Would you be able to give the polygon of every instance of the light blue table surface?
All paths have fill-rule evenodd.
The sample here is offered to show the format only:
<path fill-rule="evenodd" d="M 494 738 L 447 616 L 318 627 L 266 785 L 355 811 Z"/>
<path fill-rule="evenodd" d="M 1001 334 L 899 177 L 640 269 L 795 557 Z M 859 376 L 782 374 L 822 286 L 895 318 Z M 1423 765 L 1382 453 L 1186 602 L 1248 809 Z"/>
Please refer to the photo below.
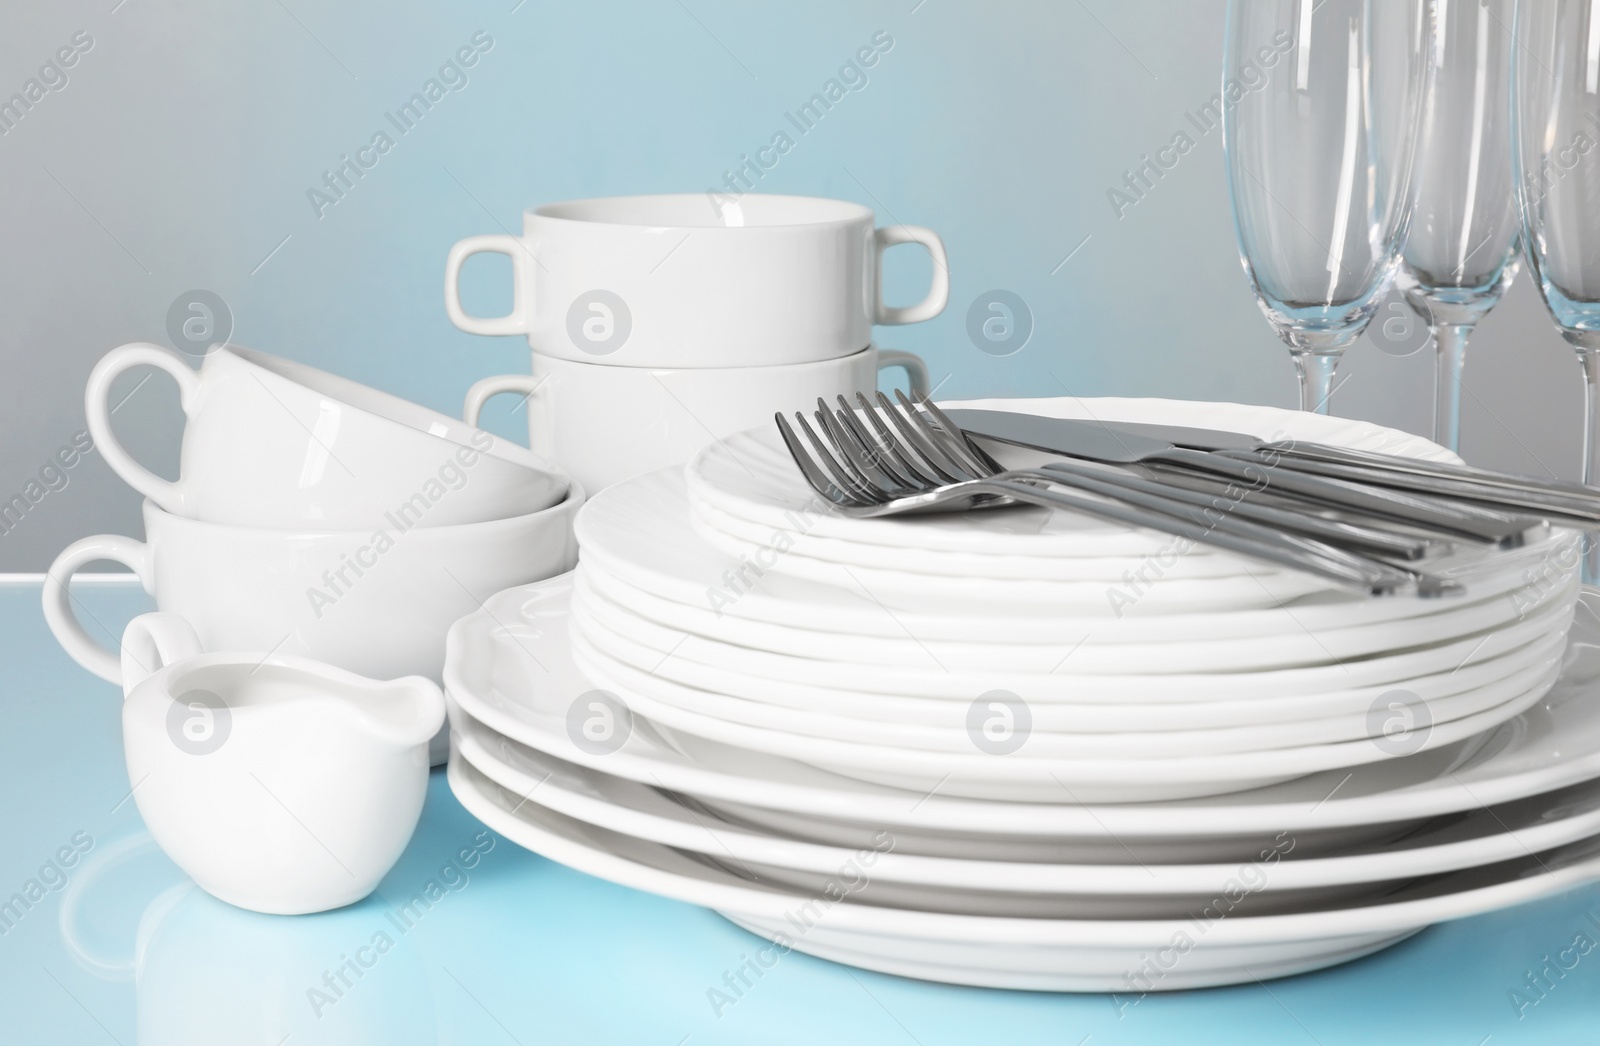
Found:
<path fill-rule="evenodd" d="M 951 987 L 865 972 L 791 952 L 719 1014 L 708 994 L 759 942 L 707 910 L 627 889 L 566 869 L 500 838 L 472 869 L 446 868 L 485 829 L 457 803 L 436 770 L 420 826 L 404 856 L 371 898 L 348 909 L 316 916 L 270 917 L 236 910 L 203 894 L 149 844 L 134 806 L 121 754 L 117 690 L 82 671 L 54 644 L 41 618 L 37 584 L 0 585 L 0 654 L 6 673 L 0 734 L 0 904 L 34 878 L 58 883 L 0 934 L 0 1043 L 195 1043 L 288 1046 L 316 1043 L 610 1043 L 1089 1043 L 1363 1043 L 1600 1043 L 1600 947 L 1583 957 L 1520 1013 L 1513 989 L 1532 999 L 1526 975 L 1585 931 L 1600 943 L 1600 888 L 1590 887 L 1542 902 L 1431 928 L 1385 952 L 1329 971 L 1238 987 L 1154 995 L 1120 1009 L 1111 996 L 1020 993 Z M 80 586 L 82 603 L 109 634 L 149 603 L 133 586 Z M 392 913 L 433 878 L 450 884 L 441 900 L 402 932 Z M 87 855 L 60 875 L 44 870 L 57 851 L 75 840 Z M 346 987 L 324 976 L 359 956 L 373 961 Z M 393 942 L 386 952 L 364 951 L 381 932 Z"/>

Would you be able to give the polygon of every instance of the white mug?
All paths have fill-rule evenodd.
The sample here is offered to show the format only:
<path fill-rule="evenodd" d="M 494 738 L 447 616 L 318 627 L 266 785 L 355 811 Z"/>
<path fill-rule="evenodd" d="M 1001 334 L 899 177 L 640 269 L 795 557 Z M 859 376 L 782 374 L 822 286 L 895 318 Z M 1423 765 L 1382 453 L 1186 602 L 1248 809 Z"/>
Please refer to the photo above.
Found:
<path fill-rule="evenodd" d="M 82 666 L 110 682 L 123 681 L 118 654 L 93 640 L 72 612 L 67 588 L 73 574 L 87 563 L 110 559 L 131 569 L 162 611 L 173 611 L 193 625 L 205 650 L 260 650 L 308 657 L 376 679 L 415 675 L 438 679 L 442 671 L 446 632 L 455 619 L 478 608 L 495 591 L 562 573 L 577 560 L 571 523 L 585 495 L 575 482 L 563 502 L 539 512 L 479 523 L 438 526 L 406 525 L 397 518 L 371 530 L 292 531 L 237 527 L 198 521 L 166 512 L 147 499 L 144 504 L 145 542 L 118 535 L 95 535 L 70 544 L 52 564 L 43 587 L 43 614 L 58 643 Z"/>
<path fill-rule="evenodd" d="M 530 514 L 559 502 L 566 493 L 568 478 L 526 449 L 411 402 L 310 367 L 237 346 L 214 347 L 197 373 L 179 354 L 151 343 L 133 343 L 110 351 L 94 368 L 86 390 L 87 425 L 104 460 L 130 485 L 168 511 L 204 521 L 237 526 L 319 530 L 370 529 L 383 524 L 386 513 L 399 513 L 431 527 Z M 111 384 L 120 373 L 139 365 L 152 365 L 175 378 L 186 417 L 179 480 L 170 481 L 150 473 L 127 453 L 111 432 Z"/>
<path fill-rule="evenodd" d="M 841 359 L 768 367 L 663 369 L 616 367 L 534 355 L 532 375 L 497 375 L 477 382 L 468 392 L 463 416 L 475 424 L 487 399 L 507 391 L 524 394 L 532 449 L 556 462 L 592 493 L 639 474 L 686 462 L 707 443 L 753 427 L 772 425 L 774 413 L 814 409 L 816 399 L 875 392 L 880 368 L 904 367 L 914 394 L 928 392 L 928 374 L 922 359 L 910 353 L 871 347 Z"/>
<path fill-rule="evenodd" d="M 306 914 L 345 906 L 368 895 L 397 860 L 410 839 L 423 807 L 428 778 L 428 743 L 444 723 L 445 701 L 437 683 L 415 676 L 380 682 L 309 659 L 266 651 L 203 654 L 195 631 L 177 614 L 144 614 L 129 623 L 122 642 L 125 698 L 122 715 L 125 759 L 140 816 L 165 853 L 209 893 L 233 905 L 268 914 Z"/>
<path fill-rule="evenodd" d="M 948 301 L 949 276 L 944 244 L 931 229 L 898 225 L 875 229 L 873 211 L 859 204 L 820 198 L 751 194 L 720 204 L 707 194 L 677 194 L 590 199 L 543 205 L 525 211 L 523 235 L 479 235 L 457 242 L 447 255 L 444 304 L 453 323 L 465 332 L 488 335 L 525 334 L 535 353 L 570 361 L 640 367 L 741 367 L 808 362 L 848 356 L 872 341 L 872 324 L 909 324 L 933 318 Z M 512 312 L 493 319 L 469 315 L 461 306 L 458 277 L 465 258 L 482 251 L 506 254 L 514 265 Z M 883 303 L 881 291 L 881 255 L 891 245 L 914 242 L 924 245 L 934 260 L 931 287 L 922 302 L 899 308 Z"/>

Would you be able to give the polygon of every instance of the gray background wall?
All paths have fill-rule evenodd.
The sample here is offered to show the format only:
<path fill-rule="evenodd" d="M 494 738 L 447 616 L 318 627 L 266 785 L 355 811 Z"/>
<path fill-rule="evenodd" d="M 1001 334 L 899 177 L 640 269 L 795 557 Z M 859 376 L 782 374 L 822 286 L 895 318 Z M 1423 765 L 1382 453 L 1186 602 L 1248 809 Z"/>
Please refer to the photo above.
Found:
<path fill-rule="evenodd" d="M 949 244 L 954 291 L 946 314 L 922 326 L 880 332 L 882 343 L 923 353 L 947 395 L 1141 394 L 1293 405 L 1296 385 L 1286 354 L 1259 314 L 1236 259 L 1218 131 L 1209 132 L 1142 200 L 1118 214 L 1107 193 L 1218 90 L 1223 0 L 821 1 L 787 4 L 702 0 L 422 2 L 125 0 L 41 4 L 5 0 L 0 36 L 0 99 L 20 90 L 80 30 L 94 40 L 61 82 L 0 138 L 0 500 L 20 491 L 83 424 L 82 384 L 97 357 L 126 340 L 165 341 L 171 302 L 196 287 L 221 295 L 235 318 L 234 341 L 319 365 L 453 413 L 474 379 L 527 366 L 525 342 L 460 334 L 445 319 L 439 286 L 446 249 L 461 236 L 518 227 L 524 206 L 574 196 L 706 189 L 788 124 L 784 120 L 881 29 L 895 44 L 852 92 L 764 176 L 759 190 L 843 197 L 874 206 L 881 220 L 933 225 Z M 1471 461 L 1545 474 L 1575 475 L 1579 452 L 1581 375 L 1524 274 L 1472 344 L 1465 399 L 1464 450 Z M 40 571 L 66 542 L 96 531 L 139 533 L 138 499 L 93 455 L 0 539 L 0 571 Z M 1334 412 L 1427 432 L 1431 415 L 1431 351 L 1402 335 L 1384 346 L 1364 339 L 1342 365 Z M 480 29 L 495 41 L 467 77 L 339 202 L 318 211 L 306 195 Z M 136 455 L 172 475 L 181 425 L 170 383 L 127 380 L 116 428 Z M 1036 329 L 1022 351 L 1000 358 L 978 350 L 965 331 L 972 301 L 998 287 L 1025 299 Z M 469 309 L 496 312 L 510 298 L 494 258 L 470 266 Z M 926 280 L 927 262 L 905 249 L 890 263 L 890 292 L 908 299 Z M 510 435 L 519 427 L 503 400 L 489 426 Z"/>

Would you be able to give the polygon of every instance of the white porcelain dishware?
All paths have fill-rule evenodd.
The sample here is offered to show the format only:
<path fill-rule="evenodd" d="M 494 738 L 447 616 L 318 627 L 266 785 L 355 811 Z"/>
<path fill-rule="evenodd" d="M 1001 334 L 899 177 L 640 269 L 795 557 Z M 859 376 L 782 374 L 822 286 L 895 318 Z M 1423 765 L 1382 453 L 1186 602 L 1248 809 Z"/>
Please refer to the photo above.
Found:
<path fill-rule="evenodd" d="M 770 425 L 773 413 L 797 403 L 876 390 L 879 370 L 903 367 L 913 389 L 925 393 L 929 384 L 924 362 L 912 353 L 868 347 L 837 358 L 780 365 L 674 369 L 612 366 L 534 354 L 531 374 L 494 376 L 477 382 L 468 392 L 462 416 L 475 425 L 487 400 L 500 393 L 521 393 L 533 453 L 557 463 L 592 493 L 644 472 L 685 463 L 704 446 L 756 425 Z"/>
<path fill-rule="evenodd" d="M 1430 877 L 1347 904 L 1321 905 L 1290 914 L 1251 915 L 1252 891 L 1226 906 L 1231 915 L 1140 919 L 1069 919 L 998 917 L 879 906 L 874 901 L 870 853 L 833 877 L 833 889 L 822 875 L 810 890 L 745 878 L 736 866 L 596 827 L 525 800 L 453 754 L 448 772 L 452 789 L 468 810 L 507 838 L 556 861 L 611 881 L 719 910 L 737 924 L 792 948 L 858 966 L 929 980 L 1015 989 L 1132 992 L 1203 987 L 1285 976 L 1342 962 L 1396 943 L 1427 925 L 1546 897 L 1592 881 L 1600 874 L 1593 839 L 1509 861 Z M 1179 940 L 1185 943 L 1178 962 L 1151 963 L 1152 954 L 1170 957 Z"/>
<path fill-rule="evenodd" d="M 555 652 L 539 655 L 541 665 L 558 657 L 573 663 L 576 692 L 565 700 L 576 705 L 584 692 L 603 691 L 627 714 L 675 736 L 690 736 L 772 757 L 795 760 L 868 782 L 882 783 L 917 796 L 929 793 L 1029 803 L 1059 803 L 1064 796 L 1080 803 L 1127 803 L 1203 796 L 1258 787 L 1327 769 L 1351 768 L 1427 751 L 1478 735 L 1532 707 L 1555 681 L 1555 666 L 1522 692 L 1489 709 L 1435 725 L 1413 709 L 1405 714 L 1386 711 L 1360 740 L 1233 754 L 1197 754 L 1167 759 L 1085 758 L 1031 758 L 1026 755 L 1027 732 L 1018 733 L 1019 745 L 995 751 L 973 743 L 965 754 L 923 751 L 891 743 L 877 744 L 816 738 L 729 722 L 668 705 L 605 675 L 574 645 L 568 655 L 570 580 L 561 577 L 533 596 L 512 593 L 538 605 L 533 620 L 520 627 L 540 633 L 524 638 L 531 644 L 554 635 Z M 470 713 L 512 733 L 486 717 L 470 692 L 456 697 Z M 447 689 L 454 695 L 467 688 L 452 682 L 447 665 Z M 552 753 L 567 758 L 573 741 Z M 1563 632 L 1567 624 L 1558 620 L 1550 627 Z M 488 657 L 482 650 L 461 657 Z"/>
<path fill-rule="evenodd" d="M 180 616 L 158 612 L 133 619 L 123 639 L 124 690 L 123 731 L 128 773 L 141 817 L 162 849 L 207 892 L 236 906 L 271 914 L 305 914 L 349 905 L 370 893 L 404 850 L 420 815 L 428 781 L 428 743 L 444 722 L 444 698 L 434 682 L 414 675 L 381 683 L 309 659 L 268 652 L 204 654 L 194 632 Z"/>
<path fill-rule="evenodd" d="M 1209 860 L 1219 853 L 1206 842 L 1247 835 L 1256 843 L 1286 829 L 1300 835 L 1337 830 L 1364 837 L 1374 825 L 1397 824 L 1521 799 L 1600 776 L 1600 636 L 1594 590 L 1585 590 L 1585 611 L 1576 617 L 1560 679 L 1546 697 L 1503 725 L 1456 744 L 1425 748 L 1393 759 L 1298 777 L 1274 786 L 1189 800 L 1152 803 L 1104 804 L 1070 802 L 1012 803 L 959 798 L 940 789 L 928 794 L 854 780 L 789 759 L 665 730 L 636 709 L 624 720 L 629 728 L 606 745 L 583 744 L 570 728 L 572 708 L 599 688 L 576 667 L 570 654 L 566 601 L 572 588 L 569 575 L 501 592 L 450 629 L 445 674 L 445 691 L 473 718 L 517 742 L 576 764 L 737 810 L 744 821 L 764 817 L 777 831 L 802 832 L 807 821 L 823 818 L 906 831 L 1101 841 L 1110 851 L 1132 844 L 1149 860 Z"/>
<path fill-rule="evenodd" d="M 494 591 L 568 571 L 577 556 L 570 523 L 584 499 L 575 482 L 560 503 L 538 512 L 479 523 L 404 527 L 394 520 L 369 530 L 274 530 L 205 523 L 169 513 L 147 500 L 144 505 L 145 541 L 118 535 L 95 535 L 70 544 L 51 565 L 43 587 L 44 616 L 59 644 L 86 669 L 114 683 L 122 680 L 118 656 L 90 636 L 72 609 L 68 587 L 73 574 L 87 563 L 108 559 L 130 568 L 161 610 L 175 612 L 193 625 L 205 650 L 260 650 L 302 655 L 375 679 L 417 674 L 437 680 L 442 667 L 445 634 L 454 620 L 474 610 Z"/>
<path fill-rule="evenodd" d="M 89 429 L 100 452 L 119 477 L 167 511 L 207 522 L 261 528 L 334 530 L 378 527 L 392 515 L 408 523 L 435 526 L 477 522 L 533 513 L 561 501 L 569 479 L 529 450 L 422 406 L 293 361 L 233 345 L 212 348 L 197 371 L 178 353 L 149 343 L 132 343 L 110 351 L 93 369 L 85 392 Z M 117 440 L 110 425 L 112 385 L 119 375 L 140 365 L 158 368 L 176 380 L 185 417 L 179 479 L 167 481 L 140 465 Z"/>
<path fill-rule="evenodd" d="M 857 203 L 819 198 L 754 194 L 723 202 L 712 194 L 677 194 L 574 200 L 527 209 L 522 236 L 496 234 L 470 237 L 452 246 L 445 266 L 445 305 L 453 324 L 466 332 L 487 335 L 525 334 L 534 353 L 572 361 L 655 368 L 728 368 L 816 362 L 854 354 L 871 341 L 873 324 L 907 324 L 931 319 L 943 310 L 949 294 L 949 270 L 942 241 L 932 230 L 903 224 L 874 229 L 873 211 Z M 513 265 L 513 306 L 507 315 L 489 318 L 469 315 L 461 305 L 459 282 L 464 260 L 480 252 L 504 253 Z M 881 291 L 882 255 L 891 245 L 921 243 L 933 258 L 931 285 L 923 300 L 907 307 L 886 304 Z"/>

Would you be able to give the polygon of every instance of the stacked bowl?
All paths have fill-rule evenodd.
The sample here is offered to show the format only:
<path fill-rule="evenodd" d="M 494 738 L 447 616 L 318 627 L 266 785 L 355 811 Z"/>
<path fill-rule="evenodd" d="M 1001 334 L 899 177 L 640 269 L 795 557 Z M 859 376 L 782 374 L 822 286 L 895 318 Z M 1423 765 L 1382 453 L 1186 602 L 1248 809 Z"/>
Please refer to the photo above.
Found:
<path fill-rule="evenodd" d="M 62 646 L 85 667 L 112 682 L 122 679 L 119 653 L 91 637 L 72 612 L 67 586 L 74 572 L 92 561 L 115 560 L 133 571 L 161 609 L 185 619 L 206 651 L 253 651 L 301 656 L 381 680 L 413 674 L 439 679 L 446 629 L 493 591 L 567 571 L 576 558 L 571 523 L 584 498 L 580 486 L 539 456 L 443 414 L 301 364 L 230 344 L 211 348 L 198 371 L 182 356 L 156 345 L 136 343 L 113 350 L 93 370 L 86 394 L 89 428 L 103 457 L 121 477 L 144 495 L 145 540 L 104 534 L 75 541 L 53 563 L 44 586 L 44 615 Z M 145 365 L 163 370 L 177 382 L 186 419 L 178 480 L 161 479 L 134 461 L 110 429 L 112 383 L 125 371 Z"/>
<path fill-rule="evenodd" d="M 876 228 L 871 209 L 846 201 L 781 195 L 708 193 L 637 196 L 568 201 L 527 209 L 522 234 L 473 236 L 454 245 L 446 261 L 445 302 L 450 319 L 463 331 L 485 335 L 525 334 L 532 351 L 531 373 L 491 377 L 473 386 L 464 416 L 474 424 L 486 400 L 508 391 L 523 395 L 532 449 L 565 466 L 591 493 L 640 473 L 684 462 L 705 443 L 762 423 L 784 404 L 875 390 L 880 367 L 904 367 L 915 390 L 927 391 L 927 370 L 917 356 L 872 345 L 872 327 L 920 322 L 940 314 L 948 299 L 949 279 L 943 243 L 934 231 L 906 224 Z M 482 252 L 505 253 L 513 265 L 513 307 L 505 317 L 475 317 L 462 304 L 459 279 L 467 258 Z M 882 254 L 892 246 L 911 243 L 925 246 L 933 261 L 930 287 L 921 302 L 903 307 L 886 304 L 881 287 Z"/>
<path fill-rule="evenodd" d="M 576 521 L 582 559 L 575 574 L 503 593 L 452 630 L 445 675 L 459 742 L 451 779 L 463 802 L 496 830 L 574 867 L 715 908 L 774 943 L 865 966 L 938 980 L 1011 987 L 1142 992 L 1283 975 L 1363 955 L 1434 922 L 1554 892 L 1600 874 L 1600 703 L 1594 698 L 1593 606 L 1576 581 L 1578 535 L 1566 530 L 1512 552 L 1463 551 L 1430 567 L 1462 581 L 1463 599 L 1368 599 L 1294 573 L 1158 535 L 1037 509 L 897 520 L 847 520 L 815 502 L 776 436 L 763 428 L 709 446 L 685 468 L 642 475 L 596 496 Z M 1435 445 L 1363 423 L 1238 405 L 1031 399 L 969 406 L 1195 425 L 1446 460 Z"/>

